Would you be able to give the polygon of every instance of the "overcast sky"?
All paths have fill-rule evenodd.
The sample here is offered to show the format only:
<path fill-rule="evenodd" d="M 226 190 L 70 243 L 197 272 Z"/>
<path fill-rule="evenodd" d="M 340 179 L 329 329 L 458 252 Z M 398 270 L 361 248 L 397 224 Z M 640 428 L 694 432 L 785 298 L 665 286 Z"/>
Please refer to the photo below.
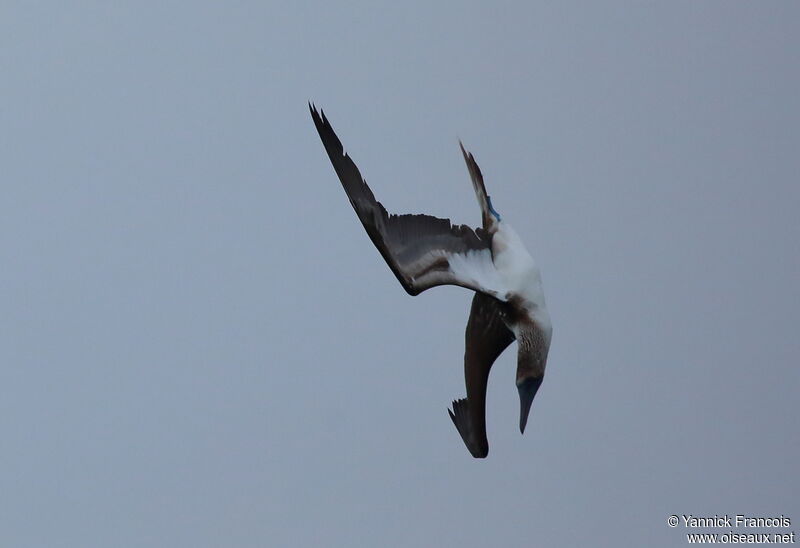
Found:
<path fill-rule="evenodd" d="M 524 546 L 683 546 L 687 529 L 666 525 L 670 514 L 789 516 L 800 531 L 798 400 L 800 237 L 800 8 L 796 2 L 690 1 L 504 3 L 354 2 L 336 9 L 331 3 L 205 2 L 5 2 L 0 9 L 0 541 L 3 547 Z M 519 436 L 514 345 L 495 363 L 487 396 L 489 459 L 473 460 L 446 414 L 449 401 L 463 396 L 463 335 L 472 295 L 461 288 L 439 288 L 412 299 L 406 295 L 362 230 L 333 172 L 308 113 L 307 100 L 321 106 L 380 200 L 393 212 L 424 212 L 475 225 L 481 221 L 457 139 L 474 152 L 497 210 L 521 235 L 540 264 L 554 331 L 547 372 L 524 436 Z"/>

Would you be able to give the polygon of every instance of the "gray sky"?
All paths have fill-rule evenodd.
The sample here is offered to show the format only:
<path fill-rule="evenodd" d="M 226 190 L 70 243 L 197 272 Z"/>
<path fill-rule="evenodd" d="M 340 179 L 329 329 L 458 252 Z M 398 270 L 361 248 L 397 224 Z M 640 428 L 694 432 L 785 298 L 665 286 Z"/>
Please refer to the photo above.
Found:
<path fill-rule="evenodd" d="M 320 4 L 178 3 L 5 3 L 0 10 L 0 307 L 0 545 L 9 547 L 272 546 L 683 546 L 686 529 L 666 526 L 669 514 L 787 515 L 800 531 L 798 403 L 800 236 L 800 70 L 797 2 L 691 2 L 450 4 L 420 2 Z M 393 212 L 425 212 L 476 225 L 481 220 L 456 139 L 476 154 L 495 206 L 523 237 L 540 264 L 555 331 L 547 372 L 524 437 L 519 435 L 514 346 L 493 368 L 488 397 L 489 459 L 472 460 L 444 409 L 463 394 L 463 332 L 472 295 L 458 288 L 441 288 L 412 299 L 405 294 L 367 238 L 338 183 L 308 115 L 307 99 L 323 108 L 380 200 Z"/>

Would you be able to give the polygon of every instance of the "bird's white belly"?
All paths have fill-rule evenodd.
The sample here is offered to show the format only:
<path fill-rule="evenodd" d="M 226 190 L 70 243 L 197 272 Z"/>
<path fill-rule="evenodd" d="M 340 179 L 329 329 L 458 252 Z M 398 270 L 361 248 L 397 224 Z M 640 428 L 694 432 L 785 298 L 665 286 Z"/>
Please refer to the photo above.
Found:
<path fill-rule="evenodd" d="M 507 223 L 501 223 L 497 232 L 493 235 L 492 246 L 493 263 L 499 275 L 508 289 L 516 293 L 522 293 L 532 285 L 541 285 L 539 271 L 533 259 L 519 237 Z"/>
<path fill-rule="evenodd" d="M 508 291 L 519 296 L 526 302 L 532 313 L 537 313 L 543 316 L 547 314 L 540 272 L 535 262 L 517 234 L 507 223 L 502 222 L 492 239 L 493 262 L 499 276 Z"/>

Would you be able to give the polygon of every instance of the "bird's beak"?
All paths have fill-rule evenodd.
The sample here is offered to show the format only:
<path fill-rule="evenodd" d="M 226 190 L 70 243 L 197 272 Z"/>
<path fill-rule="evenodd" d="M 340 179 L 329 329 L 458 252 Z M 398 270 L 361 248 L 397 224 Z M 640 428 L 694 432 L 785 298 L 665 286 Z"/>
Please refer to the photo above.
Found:
<path fill-rule="evenodd" d="M 517 383 L 518 390 L 520 398 L 520 432 L 523 434 L 527 423 L 528 417 L 532 402 L 543 380 L 543 376 L 532 378 L 527 378 Z"/>

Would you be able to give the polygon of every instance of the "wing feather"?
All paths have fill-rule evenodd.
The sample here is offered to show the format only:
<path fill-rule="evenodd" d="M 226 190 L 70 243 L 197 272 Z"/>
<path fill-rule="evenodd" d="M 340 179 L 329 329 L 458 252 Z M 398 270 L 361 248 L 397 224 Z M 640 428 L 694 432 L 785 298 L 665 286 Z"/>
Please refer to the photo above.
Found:
<path fill-rule="evenodd" d="M 515 338 L 503 320 L 505 304 L 484 294 L 475 293 L 465 334 L 465 379 L 467 398 L 453 401 L 453 411 L 448 411 L 466 446 L 475 458 L 484 458 L 488 453 L 488 442 L 486 434 L 485 405 L 489 372 L 495 360 Z"/>
<path fill-rule="evenodd" d="M 481 228 L 475 230 L 465 225 L 453 225 L 449 220 L 421 214 L 390 215 L 382 204 L 378 202 L 354 162 L 344 151 L 342 144 L 322 111 L 309 104 L 311 115 L 324 146 L 351 204 L 373 243 L 379 251 L 405 290 L 413 296 L 432 287 L 440 285 L 456 285 L 498 296 L 502 292 L 494 279 L 490 287 L 469 273 L 485 269 L 485 260 L 491 261 L 491 236 Z M 455 256 L 460 267 L 455 271 L 450 265 Z"/>

